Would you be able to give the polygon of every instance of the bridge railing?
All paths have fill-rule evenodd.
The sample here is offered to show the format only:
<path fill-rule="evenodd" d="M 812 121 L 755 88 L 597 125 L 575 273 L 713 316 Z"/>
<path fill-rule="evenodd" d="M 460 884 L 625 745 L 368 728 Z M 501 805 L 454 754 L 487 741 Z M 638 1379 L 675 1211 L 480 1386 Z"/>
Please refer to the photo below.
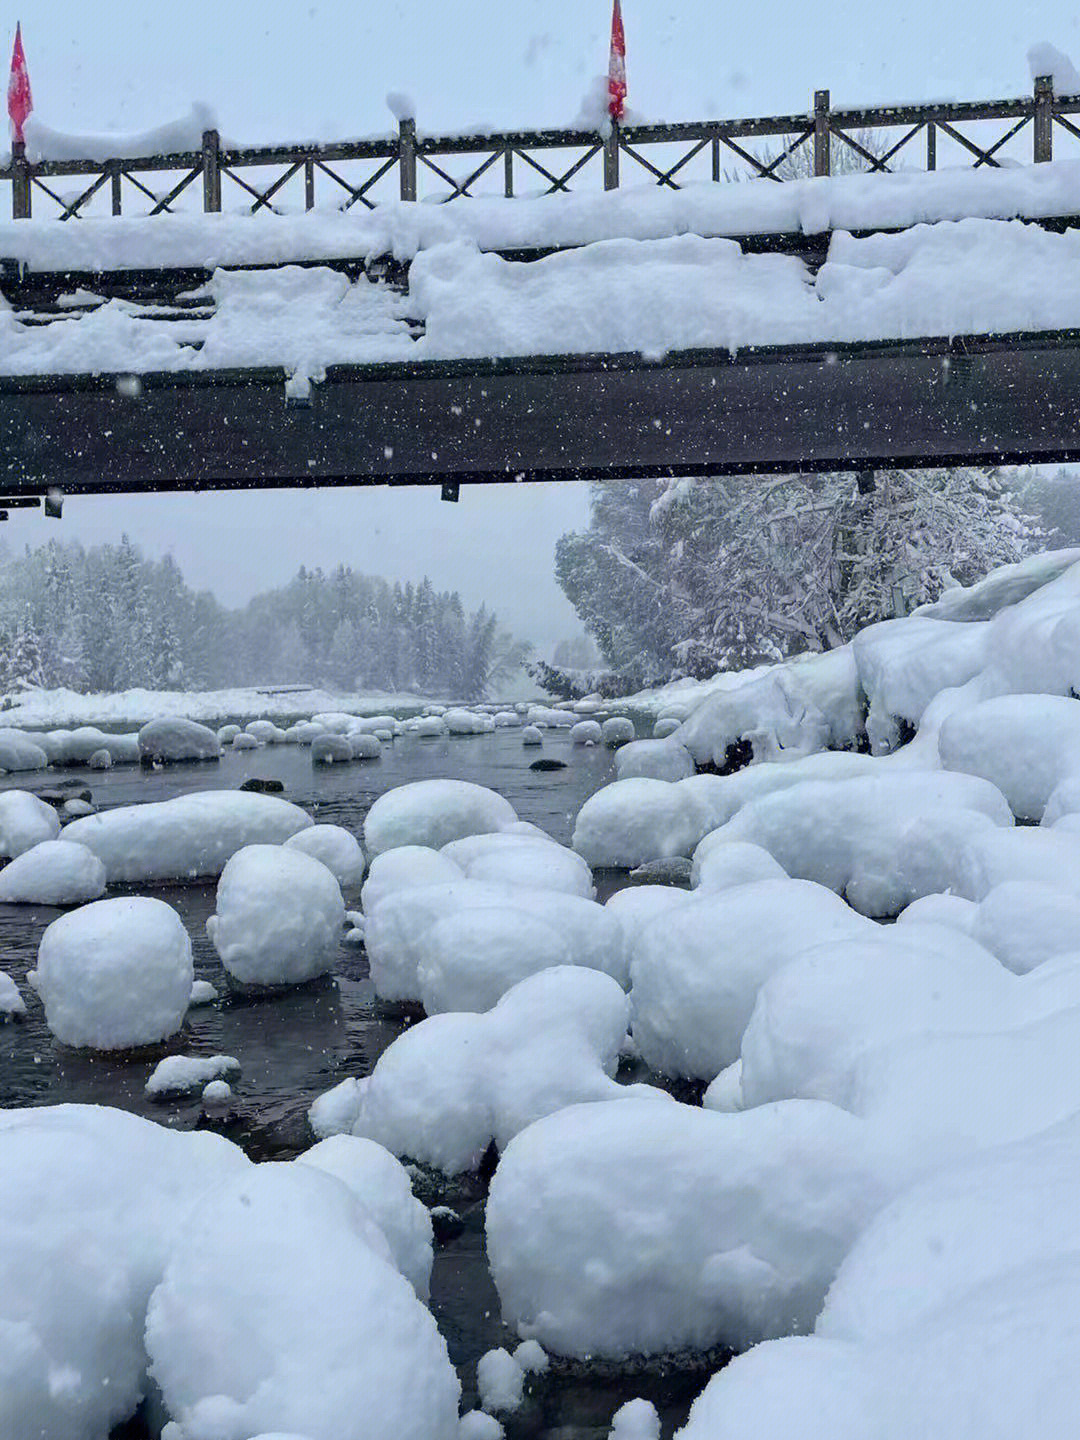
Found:
<path fill-rule="evenodd" d="M 12 218 L 48 215 L 64 220 L 86 216 L 233 210 L 289 212 L 319 208 L 373 208 L 390 199 L 446 202 L 481 195 L 551 194 L 594 186 L 610 190 L 647 180 L 670 190 L 698 180 L 753 177 L 775 181 L 850 171 L 934 170 L 958 165 L 974 168 L 1047 161 L 1062 155 L 1080 156 L 1080 96 L 1055 96 L 1051 78 L 1040 77 L 1031 95 L 1001 100 L 833 110 L 828 90 L 815 91 L 813 110 L 804 115 L 613 127 L 607 136 L 587 130 L 524 131 L 460 136 L 426 136 L 407 118 L 386 138 L 329 144 L 233 149 L 223 145 L 217 130 L 205 131 L 200 151 L 91 160 L 29 160 L 20 145 L 0 173 L 0 187 L 9 187 Z"/>

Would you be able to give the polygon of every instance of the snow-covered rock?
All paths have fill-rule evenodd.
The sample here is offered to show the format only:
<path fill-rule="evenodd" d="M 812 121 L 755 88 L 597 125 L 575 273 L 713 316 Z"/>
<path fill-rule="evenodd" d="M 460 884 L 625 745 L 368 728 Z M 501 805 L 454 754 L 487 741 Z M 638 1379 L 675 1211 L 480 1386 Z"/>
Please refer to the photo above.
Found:
<path fill-rule="evenodd" d="M 728 840 L 719 832 L 709 832 L 694 851 L 691 873 L 691 887 L 705 892 L 725 889 L 761 880 L 787 878 L 783 868 L 766 849 L 751 842 Z"/>
<path fill-rule="evenodd" d="M 542 746 L 543 742 L 543 734 L 539 726 L 530 724 L 522 727 L 522 744 L 526 747 Z"/>
<path fill-rule="evenodd" d="M 353 760 L 360 760 L 380 758 L 382 751 L 382 743 L 377 735 L 373 733 L 361 733 L 347 736 Z"/>
<path fill-rule="evenodd" d="M 578 722 L 571 728 L 570 735 L 571 742 L 576 745 L 590 744 L 594 745 L 602 743 L 602 728 L 600 722 L 593 720 L 583 720 Z"/>
<path fill-rule="evenodd" d="M 546 920 L 509 906 L 456 911 L 441 918 L 424 934 L 423 957 L 418 967 L 420 997 L 428 1015 L 446 1012 L 480 1012 L 490 1010 L 509 989 L 531 974 L 571 962 L 568 941 Z"/>
<path fill-rule="evenodd" d="M 503 1413 L 516 1411 L 522 1405 L 525 1372 L 510 1352 L 500 1347 L 488 1351 L 480 1357 L 477 1366 L 477 1386 L 483 1408 L 490 1413 Z"/>
<path fill-rule="evenodd" d="M 112 757 L 108 749 L 103 748 L 93 752 L 87 763 L 89 768 L 96 771 L 105 771 L 111 769 L 113 764 Z"/>
<path fill-rule="evenodd" d="M 223 746 L 231 744 L 242 731 L 240 726 L 235 724 L 228 724 L 218 729 L 216 733 L 220 744 Z"/>
<path fill-rule="evenodd" d="M 459 866 L 467 878 L 497 882 L 550 891 L 558 891 L 591 899 L 595 892 L 590 868 L 578 854 L 539 833 L 523 833 L 507 830 L 490 835 L 471 836 L 442 847 L 442 854 Z"/>
<path fill-rule="evenodd" d="M 1003 795 L 988 781 L 970 774 L 893 770 L 885 774 L 859 776 L 843 782 L 809 781 L 746 803 L 718 833 L 719 837 L 755 843 L 768 850 L 790 876 L 818 882 L 837 892 L 862 913 L 873 916 L 893 916 L 917 897 L 949 888 L 950 872 L 934 865 L 927 834 L 948 835 L 947 845 L 953 849 L 961 837 L 972 839 L 989 824 L 999 827 L 1012 826 L 1012 816 Z"/>
<path fill-rule="evenodd" d="M 168 1096 L 202 1089 L 211 1082 L 240 1071 L 239 1061 L 234 1057 L 223 1054 L 205 1057 L 176 1055 L 167 1057 L 156 1065 L 145 1085 L 145 1093 L 152 1097 Z"/>
<path fill-rule="evenodd" d="M 109 883 L 188 879 L 218 875 L 228 859 L 246 844 L 280 844 L 313 822 L 302 809 L 276 797 L 237 791 L 203 791 L 152 804 L 125 806 L 71 823 L 65 831 L 65 840 L 81 842 L 105 863 Z M 2 834 L 4 796 L 0 795 L 0 830 Z"/>
<path fill-rule="evenodd" d="M 1061 782 L 1080 777 L 1080 702 L 1057 695 L 1007 695 L 988 700 L 945 717 L 937 739 L 944 768 L 981 776 L 1001 790 L 1017 818 L 1040 821 L 1049 798 Z"/>
<path fill-rule="evenodd" d="M 0 971 L 0 1019 L 6 1020 L 13 1016 L 20 1016 L 26 1014 L 26 1005 L 13 980 L 6 972 Z"/>
<path fill-rule="evenodd" d="M 75 1440 L 106 1435 L 133 1415 L 147 1387 L 144 1330 L 147 1300 L 164 1271 L 168 1250 L 206 1194 L 250 1167 L 240 1148 L 211 1133 L 172 1131 L 123 1111 L 102 1106 L 58 1105 L 0 1111 L 0 1326 L 6 1341 L 0 1348 L 0 1433 L 7 1437 L 49 1436 L 51 1440 Z"/>
<path fill-rule="evenodd" d="M 652 738 L 656 740 L 666 739 L 675 734 L 681 727 L 682 722 L 674 717 L 658 718 L 653 727 Z"/>
<path fill-rule="evenodd" d="M 580 1105 L 552 1114 L 518 1134 L 506 1147 L 493 1178 L 487 1208 L 488 1252 L 505 1322 L 558 1354 L 615 1359 L 724 1345 L 740 1348 L 767 1337 L 810 1329 L 840 1260 L 884 1196 L 859 1120 L 831 1106 L 804 1101 L 728 1116 L 652 1097 L 611 1105 Z"/>
<path fill-rule="evenodd" d="M 500 1147 L 539 1117 L 585 1101 L 629 1101 L 644 1088 L 620 1086 L 613 1079 L 629 1016 L 626 997 L 611 978 L 593 971 L 563 967 L 535 974 L 508 991 L 493 1009 L 483 1014 L 436 1015 L 405 1031 L 382 1053 L 370 1077 L 346 1080 L 316 1101 L 309 1115 L 316 1135 L 346 1132 L 371 1138 L 395 1153 L 453 1174 L 476 1168 L 493 1140 Z M 669 1105 L 663 1092 L 650 1090 L 656 1104 Z"/>
<path fill-rule="evenodd" d="M 177 1031 L 184 1021 L 194 976 L 190 940 L 177 912 L 162 901 L 144 897 L 97 900 L 54 921 L 46 929 L 40 942 L 36 968 L 28 977 L 44 1003 L 48 1028 L 64 1044 L 106 1050 L 123 1049 L 160 1042 Z"/>
<path fill-rule="evenodd" d="M 346 914 L 337 879 L 319 859 L 285 846 L 253 845 L 242 848 L 226 863 L 217 886 L 216 913 L 206 921 L 207 933 L 228 973 L 243 984 L 284 985 L 301 983 L 329 972 L 337 956 Z"/>
<path fill-rule="evenodd" d="M 645 1061 L 659 1072 L 709 1081 L 739 1057 L 744 1032 L 764 983 L 813 943 L 834 944 L 877 932 L 873 925 L 853 912 L 828 889 L 807 881 L 785 879 L 766 880 L 709 892 L 694 892 L 685 903 L 647 922 L 631 942 L 630 967 L 634 1038 Z"/>
<path fill-rule="evenodd" d="M 465 781 L 439 779 L 415 782 L 389 790 L 378 797 L 365 818 L 364 835 L 366 851 L 373 857 L 398 846 L 423 845 L 438 849 L 452 841 L 471 835 L 497 831 L 515 822 L 517 815 L 510 803 L 494 791 Z"/>
<path fill-rule="evenodd" d="M 316 824 L 299 831 L 284 842 L 286 847 L 300 851 L 321 861 L 331 872 L 343 888 L 359 886 L 363 879 L 365 870 L 365 859 L 359 842 L 351 832 L 340 826 L 329 824 Z"/>
<path fill-rule="evenodd" d="M 221 756 L 221 745 L 214 731 L 194 721 L 179 717 L 152 720 L 138 731 L 139 756 L 147 760 L 167 762 L 215 759 Z"/>
<path fill-rule="evenodd" d="M 575 850 L 593 867 L 606 866 L 632 868 L 656 859 L 691 855 L 708 827 L 708 816 L 689 790 L 662 780 L 637 778 L 617 781 L 602 788 L 588 799 L 577 816 L 572 843 Z"/>
<path fill-rule="evenodd" d="M 408 1172 L 388 1150 L 372 1141 L 354 1135 L 335 1135 L 322 1140 L 301 1154 L 294 1163 L 309 1165 L 335 1177 L 349 1188 L 386 1239 L 396 1266 L 410 1283 L 420 1299 L 427 1301 L 433 1257 L 433 1225 L 428 1210 L 413 1194 Z"/>
<path fill-rule="evenodd" d="M 605 720 L 602 724 L 602 742 L 610 748 L 616 748 L 628 743 L 633 742 L 636 738 L 636 731 L 633 723 L 628 717 L 616 716 Z"/>
<path fill-rule="evenodd" d="M 447 735 L 449 731 L 445 719 L 440 715 L 430 715 L 410 721 L 407 725 L 407 730 L 419 738 L 437 738 Z"/>
<path fill-rule="evenodd" d="M 25 903 L 59 906 L 77 905 L 100 898 L 106 891 L 106 873 L 104 865 L 86 846 L 65 839 L 44 841 L 26 850 L 0 872 L 0 903 Z"/>
<path fill-rule="evenodd" d="M 235 751 L 252 751 L 258 749 L 259 743 L 255 736 L 245 733 L 240 733 L 235 736 L 231 743 L 231 748 Z"/>
<path fill-rule="evenodd" d="M 0 791 L 0 857 L 16 858 L 42 842 L 55 840 L 60 832 L 60 823 L 54 808 L 28 792 L 16 790 Z"/>
<path fill-rule="evenodd" d="M 692 776 L 695 772 L 694 761 L 685 746 L 672 739 L 653 739 L 629 742 L 620 748 L 615 759 L 618 779 L 647 778 L 675 782 Z"/>
<path fill-rule="evenodd" d="M 462 869 L 440 851 L 427 846 L 405 845 L 382 852 L 373 859 L 361 892 L 361 901 L 364 912 L 370 915 L 382 898 L 398 891 L 457 881 L 465 878 Z"/>
<path fill-rule="evenodd" d="M 313 739 L 310 747 L 312 764 L 324 765 L 348 763 L 354 758 L 352 744 L 344 734 L 327 733 Z"/>
<path fill-rule="evenodd" d="M 15 772 L 32 771 L 43 769 L 50 763 L 46 750 L 27 736 L 25 732 L 10 728 L 0 729 L 0 773 L 7 771 Z"/>
<path fill-rule="evenodd" d="M 223 1190 L 176 1235 L 162 1281 L 152 1295 L 147 1316 L 146 1345 L 167 1412 L 178 1421 L 185 1440 L 220 1440 L 275 1431 L 301 1432 L 313 1440 L 457 1440 L 459 1386 L 434 1320 L 393 1264 L 385 1239 L 345 1184 L 310 1165 L 270 1164 L 258 1166 Z"/>

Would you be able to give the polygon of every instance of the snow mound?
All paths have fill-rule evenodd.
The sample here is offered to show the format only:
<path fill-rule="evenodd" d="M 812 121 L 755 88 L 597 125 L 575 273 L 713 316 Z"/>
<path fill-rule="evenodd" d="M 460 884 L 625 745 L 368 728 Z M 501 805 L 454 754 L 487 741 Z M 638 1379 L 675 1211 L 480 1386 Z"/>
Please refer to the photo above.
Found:
<path fill-rule="evenodd" d="M 477 1386 L 482 1405 L 487 1412 L 503 1413 L 516 1411 L 522 1405 L 525 1372 L 510 1352 L 503 1348 L 495 1348 L 482 1355 L 477 1366 Z"/>
<path fill-rule="evenodd" d="M 391 1262 L 385 1240 L 346 1185 L 308 1164 L 261 1165 L 218 1193 L 175 1239 L 163 1279 L 151 1296 L 146 1329 L 147 1347 L 167 1411 L 179 1422 L 185 1440 L 220 1440 L 272 1431 L 301 1431 L 312 1440 L 456 1440 L 459 1385 L 432 1317 Z"/>
<path fill-rule="evenodd" d="M 28 792 L 15 790 L 0 792 L 0 857 L 16 858 L 40 843 L 55 840 L 60 832 L 60 823 L 54 808 Z"/>
<path fill-rule="evenodd" d="M 740 1348 L 769 1336 L 810 1329 L 841 1258 L 883 1198 L 859 1121 L 830 1106 L 807 1102 L 768 1107 L 747 1115 L 723 1115 L 653 1098 L 629 1098 L 621 1105 L 580 1105 L 549 1116 L 522 1132 L 507 1146 L 493 1178 L 487 1208 L 488 1252 L 505 1322 L 559 1354 L 613 1359 L 726 1345 Z"/>
<path fill-rule="evenodd" d="M 459 866 L 439 851 L 430 847 L 409 845 L 387 850 L 373 859 L 361 892 L 361 903 L 365 913 L 369 915 L 383 898 L 398 891 L 451 882 L 464 879 L 464 873 Z"/>
<path fill-rule="evenodd" d="M 467 878 L 508 884 L 593 898 L 595 892 L 590 868 L 576 853 L 540 833 L 519 833 L 509 830 L 491 835 L 471 836 L 444 846 L 441 853 L 461 868 Z"/>
<path fill-rule="evenodd" d="M 538 725 L 525 725 L 522 729 L 522 744 L 526 747 L 542 746 L 543 742 L 543 734 Z"/>
<path fill-rule="evenodd" d="M 505 994 L 493 1009 L 483 1014 L 436 1015 L 405 1031 L 383 1052 L 369 1078 L 344 1081 L 315 1102 L 309 1116 L 316 1135 L 345 1131 L 373 1139 L 394 1153 L 453 1174 L 476 1169 L 492 1141 L 503 1148 L 513 1136 L 540 1117 L 582 1102 L 632 1099 L 643 1087 L 621 1087 L 613 1079 L 626 1029 L 629 1003 L 618 985 L 606 975 L 565 966 L 530 976 Z M 654 1090 L 655 1102 L 668 1108 L 667 1097 Z"/>
<path fill-rule="evenodd" d="M 923 894 L 948 889 L 948 875 L 929 862 L 921 826 L 949 827 L 950 841 L 978 836 L 988 822 L 1001 827 L 1012 826 L 1012 816 L 1004 797 L 989 781 L 967 774 L 906 770 L 856 777 L 841 782 L 809 781 L 746 803 L 718 833 L 721 837 L 754 843 L 766 848 L 790 876 L 815 881 L 843 895 L 853 907 L 870 916 L 892 916 Z M 913 850 L 913 863 L 908 864 L 905 848 Z"/>
<path fill-rule="evenodd" d="M 695 771 L 694 761 L 685 746 L 673 739 L 653 739 L 630 742 L 620 748 L 616 758 L 617 779 L 649 778 L 671 782 L 676 782 L 694 775 Z"/>
<path fill-rule="evenodd" d="M 194 976 L 190 940 L 177 912 L 159 899 L 136 897 L 95 901 L 56 920 L 47 927 L 40 942 L 36 969 L 28 977 L 43 1001 L 49 1030 L 64 1044 L 106 1050 L 124 1049 L 161 1042 L 180 1028 L 188 1006 Z"/>
<path fill-rule="evenodd" d="M 945 717 L 937 740 L 943 767 L 984 777 L 1003 793 L 1018 819 L 1040 821 L 1050 796 L 1061 782 L 1080 777 L 1080 702 L 1055 695 L 1007 695 L 988 700 Z"/>
<path fill-rule="evenodd" d="M 59 906 L 77 905 L 100 898 L 106 890 L 106 874 L 104 865 L 86 846 L 66 840 L 42 841 L 24 852 L 0 872 L 0 903 L 25 903 Z"/>
<path fill-rule="evenodd" d="M 0 1433 L 7 1437 L 49 1436 L 51 1440 L 73 1440 L 109 1434 L 114 1426 L 132 1417 L 147 1386 L 143 1333 L 147 1299 L 164 1270 L 168 1248 L 206 1194 L 250 1166 L 240 1149 L 215 1135 L 169 1130 L 124 1112 L 103 1107 L 62 1105 L 0 1112 L 0 1213 L 5 1217 L 0 1244 L 0 1328 L 6 1339 L 0 1350 Z"/>
<path fill-rule="evenodd" d="M 385 792 L 376 799 L 364 822 L 364 839 L 368 854 L 373 857 L 398 846 L 421 845 L 438 849 L 452 841 L 466 836 L 497 831 L 515 822 L 518 816 L 509 802 L 492 790 L 461 780 L 438 779 L 415 782 Z"/>
<path fill-rule="evenodd" d="M 489 1011 L 508 990 L 532 973 L 570 963 L 569 947 L 563 936 L 547 921 L 508 906 L 458 911 L 441 918 L 428 930 L 423 940 L 424 956 L 417 969 L 422 1004 L 429 1015 L 450 1011 L 475 1012 Z"/>
<path fill-rule="evenodd" d="M 408 1173 L 398 1160 L 381 1146 L 359 1136 L 337 1135 L 320 1141 L 298 1157 L 295 1163 L 312 1166 L 340 1180 L 354 1195 L 385 1238 L 396 1266 L 410 1283 L 420 1299 L 427 1301 L 433 1257 L 433 1228 L 428 1209 L 414 1196 Z"/>
<path fill-rule="evenodd" d="M 583 720 L 578 722 L 571 728 L 570 735 L 571 742 L 576 745 L 596 745 L 602 742 L 602 728 L 600 723 L 594 720 Z"/>
<path fill-rule="evenodd" d="M 44 748 L 30 739 L 24 732 L 14 729 L 0 729 L 0 773 L 7 771 L 14 772 L 33 771 L 46 768 L 50 761 L 50 757 Z"/>
<path fill-rule="evenodd" d="M 687 901 L 646 923 L 631 943 L 630 963 L 633 1034 L 644 1061 L 663 1074 L 710 1080 L 736 1060 L 762 985 L 810 945 L 841 942 L 877 932 L 870 922 L 853 913 L 832 891 L 809 881 L 786 879 L 765 880 L 708 893 L 695 892 Z"/>
<path fill-rule="evenodd" d="M 322 862 L 333 874 L 342 888 L 354 888 L 362 882 L 365 870 L 365 859 L 358 840 L 351 832 L 342 827 L 330 824 L 316 824 L 299 831 L 284 842 L 286 847 L 300 851 Z"/>
<path fill-rule="evenodd" d="M 689 857 L 709 826 L 706 812 L 690 792 L 666 781 L 646 778 L 617 780 L 590 796 L 578 814 L 572 839 L 573 848 L 593 867 L 633 868 L 658 858 Z"/>
<path fill-rule="evenodd" d="M 217 888 L 216 913 L 206 921 L 206 931 L 228 973 L 243 984 L 286 985 L 302 983 L 329 972 L 337 956 L 346 912 L 337 880 L 327 867 L 312 856 L 284 846 L 250 845 L 236 852 L 224 867 Z"/>
<path fill-rule="evenodd" d="M 421 1000 L 420 968 L 429 962 L 428 936 L 437 922 L 464 911 L 513 909 L 524 918 L 537 917 L 561 934 L 572 964 L 609 973 L 623 985 L 627 975 L 625 944 L 620 922 L 601 905 L 579 896 L 490 881 L 464 879 L 412 889 L 398 889 L 382 898 L 366 915 L 365 940 L 371 975 L 378 995 L 385 1000 Z M 496 946 L 497 953 L 513 967 L 512 932 L 506 931 L 507 939 Z M 450 975 L 470 973 L 470 957 L 463 956 L 447 968 L 447 981 Z M 481 955 L 471 973 L 476 981 L 487 968 Z M 523 924 L 523 932 L 533 937 L 526 945 L 540 946 L 535 931 Z M 546 943 L 533 953 L 547 953 Z"/>
<path fill-rule="evenodd" d="M 254 844 L 279 844 L 312 824 L 310 817 L 298 807 L 275 797 L 236 791 L 204 791 L 144 805 L 125 806 L 73 822 L 65 829 L 65 839 L 85 844 L 105 863 L 109 883 L 191 879 L 218 875 L 229 858 L 244 846 Z M 0 796 L 0 834 L 3 826 L 3 796 Z"/>
<path fill-rule="evenodd" d="M 783 868 L 766 849 L 751 842 L 727 840 L 718 832 L 709 832 L 694 851 L 691 875 L 691 886 L 704 892 L 726 889 L 761 880 L 788 878 Z"/>
<path fill-rule="evenodd" d="M 164 762 L 215 759 L 221 756 L 221 745 L 215 732 L 196 722 L 185 718 L 175 717 L 153 720 L 141 728 L 138 734 L 139 753 L 143 759 Z"/>
<path fill-rule="evenodd" d="M 601 726 L 603 743 L 610 748 L 617 748 L 632 742 L 636 739 L 636 731 L 633 723 L 628 717 L 616 716 L 604 721 Z"/>

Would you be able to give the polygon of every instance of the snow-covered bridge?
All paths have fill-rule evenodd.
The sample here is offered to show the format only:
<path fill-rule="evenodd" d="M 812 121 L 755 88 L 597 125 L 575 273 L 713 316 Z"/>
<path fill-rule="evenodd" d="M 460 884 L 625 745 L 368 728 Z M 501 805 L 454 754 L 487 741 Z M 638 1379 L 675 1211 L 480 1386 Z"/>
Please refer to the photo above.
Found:
<path fill-rule="evenodd" d="M 0 496 L 34 504 L 51 488 L 65 493 L 343 483 L 442 483 L 452 495 L 460 482 L 1080 459 L 1080 159 L 1051 159 L 1054 133 L 1079 138 L 1080 97 L 1060 98 L 1041 80 L 1030 98 L 984 105 L 834 114 L 820 93 L 812 117 L 593 135 L 488 137 L 489 157 L 502 158 L 506 194 L 455 204 L 415 204 L 420 161 L 455 187 L 443 200 L 478 193 L 493 164 L 454 180 L 434 156 L 479 142 L 424 141 L 405 120 L 391 146 L 404 200 L 381 198 L 376 184 L 348 183 L 348 211 L 316 209 L 311 174 L 334 173 L 330 156 L 295 152 L 227 152 L 212 131 L 192 154 L 95 161 L 17 159 L 3 172 L 22 217 L 38 184 L 76 224 L 21 217 L 0 227 Z M 741 155 L 752 136 L 788 135 L 778 156 L 809 155 L 814 175 L 779 185 L 684 179 L 703 155 L 717 177 L 719 145 Z M 180 209 L 191 183 L 155 195 L 144 216 L 123 214 L 121 181 L 170 166 L 203 181 L 200 213 Z M 543 197 L 513 196 L 513 161 L 586 139 L 593 148 L 569 175 L 536 160 L 548 182 Z M 651 189 L 619 187 L 618 155 L 643 162 L 647 144 L 660 145 Z M 55 194 L 53 176 L 97 166 L 97 179 L 71 198 Z M 839 141 L 871 164 L 870 174 L 827 174 Z M 222 177 L 244 184 L 253 214 L 222 214 Z M 924 135 L 926 169 L 893 172 L 894 155 Z M 605 159 L 605 191 L 569 190 L 595 156 Z M 281 164 L 280 185 L 242 182 L 242 164 Z M 305 176 L 303 213 L 275 213 L 288 184 Z M 967 153 L 969 169 L 938 169 L 942 137 Z M 865 137 L 874 126 L 902 138 L 885 149 Z M 966 123 L 1004 125 L 996 140 L 962 129 Z M 758 151 L 751 169 L 770 179 L 780 170 Z M 1026 128 L 1035 139 L 1022 164 L 1012 152 Z M 95 215 L 94 202 L 111 193 L 114 215 Z"/>

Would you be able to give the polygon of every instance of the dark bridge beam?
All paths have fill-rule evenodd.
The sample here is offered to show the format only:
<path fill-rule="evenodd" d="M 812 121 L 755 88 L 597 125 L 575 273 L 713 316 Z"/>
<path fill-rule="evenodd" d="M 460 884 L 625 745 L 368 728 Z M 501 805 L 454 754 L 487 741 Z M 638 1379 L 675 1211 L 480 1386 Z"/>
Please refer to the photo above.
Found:
<path fill-rule="evenodd" d="M 571 480 L 803 470 L 1080 460 L 1080 331 L 995 338 L 677 353 L 655 362 L 632 356 L 549 357 L 495 362 L 420 363 L 332 368 L 305 405 L 286 402 L 283 372 L 270 370 L 144 376 L 138 394 L 116 377 L 58 377 L 0 380 L 0 495 L 42 494 L 52 486 L 68 494 L 359 484 L 445 484 L 516 480 Z"/>

